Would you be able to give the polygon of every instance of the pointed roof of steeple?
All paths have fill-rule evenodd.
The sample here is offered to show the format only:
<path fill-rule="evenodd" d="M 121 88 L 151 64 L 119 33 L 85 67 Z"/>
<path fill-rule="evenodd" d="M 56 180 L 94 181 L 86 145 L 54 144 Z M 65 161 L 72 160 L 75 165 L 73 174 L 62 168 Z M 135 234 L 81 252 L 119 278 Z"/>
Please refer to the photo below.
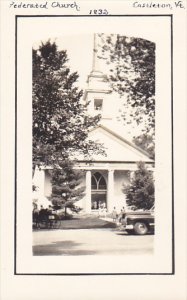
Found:
<path fill-rule="evenodd" d="M 96 72 L 103 73 L 100 71 L 99 60 L 97 54 L 98 53 L 97 46 L 97 38 L 98 38 L 97 34 L 94 34 L 94 40 L 93 53 L 93 57 L 92 68 L 92 72 Z"/>
<path fill-rule="evenodd" d="M 98 53 L 97 55 L 98 51 L 97 49 L 98 43 L 98 34 L 95 33 L 94 36 L 93 50 L 93 54 L 92 69 L 90 75 L 88 77 L 88 82 L 90 81 L 90 77 L 99 78 L 101 80 L 102 77 L 104 82 L 105 81 L 107 80 L 107 77 L 100 69 L 99 59 L 100 60 L 98 57 Z"/>

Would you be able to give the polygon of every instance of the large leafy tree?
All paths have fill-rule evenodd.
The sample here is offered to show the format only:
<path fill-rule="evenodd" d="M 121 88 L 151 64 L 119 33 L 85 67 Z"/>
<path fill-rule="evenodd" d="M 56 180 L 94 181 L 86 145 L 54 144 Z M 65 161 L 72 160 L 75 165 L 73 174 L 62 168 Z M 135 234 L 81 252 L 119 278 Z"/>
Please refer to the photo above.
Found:
<path fill-rule="evenodd" d="M 49 41 L 41 44 L 38 50 L 33 49 L 33 163 L 40 165 L 53 165 L 58 163 L 59 159 L 66 159 L 76 153 L 81 153 L 85 155 L 90 155 L 94 152 L 102 152 L 102 147 L 88 139 L 88 131 L 98 123 L 100 116 L 92 117 L 88 116 L 85 105 L 81 104 L 82 91 L 77 88 L 76 83 L 78 76 L 77 72 L 71 73 L 67 65 L 68 59 L 66 51 L 58 49 L 56 44 Z"/>
<path fill-rule="evenodd" d="M 148 133 L 142 133 L 142 134 L 136 137 L 135 136 L 133 140 L 134 144 L 135 144 L 140 148 L 145 151 L 149 154 L 150 158 L 154 159 L 155 157 L 155 153 L 154 148 L 155 150 L 155 144 L 154 140 L 153 135 L 152 135 Z"/>
<path fill-rule="evenodd" d="M 123 107 L 121 111 L 121 116 L 124 121 L 124 124 L 134 123 L 135 120 L 137 126 L 142 126 L 142 133 L 147 133 L 152 135 L 154 141 L 155 117 L 155 43 L 141 38 L 130 37 L 118 35 L 110 35 L 100 34 L 99 37 L 100 45 L 98 53 L 98 57 L 105 59 L 109 67 L 109 77 L 112 88 L 122 97 L 124 97 Z"/>
<path fill-rule="evenodd" d="M 146 168 L 144 163 L 139 161 L 138 166 L 138 170 L 134 172 L 134 175 L 130 182 L 130 184 L 123 187 L 123 191 L 126 195 L 126 202 L 131 209 L 134 210 L 142 209 L 145 210 L 149 210 L 154 207 L 155 198 L 154 193 L 154 184 L 153 173 Z"/>
<path fill-rule="evenodd" d="M 96 143 L 88 139 L 88 134 L 89 130 L 96 126 L 100 118 L 100 115 L 93 117 L 89 116 L 85 105 L 81 102 L 82 92 L 76 85 L 78 75 L 76 72 L 72 73 L 67 65 L 68 59 L 66 51 L 58 49 L 56 44 L 49 41 L 42 43 L 37 50 L 33 49 L 33 170 L 36 165 L 41 166 L 48 166 L 52 167 L 52 199 L 53 204 L 59 207 L 74 207 L 74 202 L 80 199 L 83 194 L 83 188 L 78 187 L 80 182 L 81 172 L 76 171 L 72 168 L 79 153 L 89 157 L 94 153 L 100 153 L 105 154 L 101 144 Z"/>

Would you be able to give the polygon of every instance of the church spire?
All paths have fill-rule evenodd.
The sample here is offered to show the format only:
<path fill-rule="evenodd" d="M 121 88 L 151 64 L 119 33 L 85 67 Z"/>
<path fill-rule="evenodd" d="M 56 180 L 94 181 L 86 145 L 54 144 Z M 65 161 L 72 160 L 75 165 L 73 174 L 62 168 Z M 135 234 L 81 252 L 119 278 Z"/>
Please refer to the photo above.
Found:
<path fill-rule="evenodd" d="M 101 81 L 105 82 L 106 80 L 106 76 L 100 69 L 100 65 L 99 63 L 100 59 L 98 57 L 98 34 L 94 33 L 93 46 L 93 50 L 92 65 L 92 69 L 89 76 L 88 77 L 88 84 L 91 81 Z"/>
<path fill-rule="evenodd" d="M 93 59 L 92 68 L 92 72 L 100 72 L 101 74 L 99 64 L 99 60 L 97 54 L 98 53 L 97 46 L 97 36 L 98 36 L 95 32 L 94 34 L 94 38 L 93 53 Z"/>

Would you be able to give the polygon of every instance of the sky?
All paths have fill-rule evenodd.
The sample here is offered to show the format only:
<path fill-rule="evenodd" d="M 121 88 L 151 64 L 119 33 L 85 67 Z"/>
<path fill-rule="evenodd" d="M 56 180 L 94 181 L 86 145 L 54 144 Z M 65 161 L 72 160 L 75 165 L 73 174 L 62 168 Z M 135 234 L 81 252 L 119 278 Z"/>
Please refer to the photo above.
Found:
<path fill-rule="evenodd" d="M 90 33 L 91 34 L 67 35 L 56 37 L 50 37 L 50 40 L 55 42 L 57 45 L 59 50 L 67 50 L 67 53 L 69 60 L 67 64 L 70 68 L 71 72 L 77 71 L 79 75 L 78 79 L 77 84 L 79 88 L 85 90 L 87 87 L 87 78 L 91 71 L 92 71 L 94 42 L 94 33 Z M 143 124 L 138 126 L 134 121 L 133 123 L 125 125 L 126 130 L 126 134 L 133 136 L 140 134 L 144 128 Z M 123 112 L 123 106 L 125 97 L 120 98 L 118 94 L 114 93 L 114 97 L 117 99 L 116 106 L 118 102 L 118 106 Z M 99 62 L 99 69 L 108 75 L 106 71 L 108 67 L 105 62 L 105 61 L 100 59 Z M 41 43 L 47 41 L 49 38 L 45 39 L 38 41 L 33 44 L 33 48 L 37 49 Z M 118 122 L 115 115 L 114 117 L 121 126 L 125 123 L 121 117 L 121 111 L 118 114 Z"/>
<path fill-rule="evenodd" d="M 60 37 L 51 37 L 51 41 L 55 41 L 58 46 L 59 51 L 60 50 L 67 50 L 67 54 L 70 62 L 66 63 L 70 66 L 71 73 L 77 71 L 79 75 L 78 83 L 81 89 L 82 88 L 86 88 L 87 84 L 86 85 L 87 78 L 90 73 L 92 69 L 93 55 L 94 35 L 92 34 L 82 34 L 80 35 L 68 35 L 70 36 L 65 35 Z M 41 41 L 43 42 L 47 41 L 47 39 L 43 39 L 40 41 L 35 42 L 33 46 L 34 48 L 38 48 L 39 45 Z"/>
<path fill-rule="evenodd" d="M 94 33 L 117 34 L 124 35 L 130 37 L 138 37 L 147 39 L 155 42 L 158 47 L 159 52 L 163 55 L 163 43 L 170 43 L 167 30 L 170 30 L 168 20 L 150 17 L 143 18 L 137 17 L 115 18 L 54 18 L 36 18 L 19 20 L 19 24 L 18 24 L 20 32 L 23 31 L 22 35 L 24 38 L 24 45 L 27 38 L 33 45 L 37 46 L 41 41 L 45 41 L 49 39 L 54 40 L 59 45 L 59 49 L 67 50 L 67 52 L 69 59 L 69 65 L 72 71 L 78 71 L 80 77 L 79 82 L 81 88 L 84 88 L 86 83 L 87 77 L 92 68 L 93 45 L 94 41 Z"/>
<path fill-rule="evenodd" d="M 20 34 L 20 41 L 23 40 L 23 50 L 26 43 L 30 46 L 36 45 L 49 39 L 55 40 L 60 49 L 66 50 L 69 58 L 69 66 L 72 72 L 77 71 L 80 77 L 79 78 L 78 86 L 83 90 L 87 87 L 86 83 L 87 77 L 90 73 L 92 69 L 93 51 L 94 33 L 117 34 L 123 35 L 129 37 L 137 37 L 149 40 L 156 43 L 156 55 L 157 75 L 156 79 L 157 101 L 157 109 L 162 115 L 163 107 L 163 98 L 166 99 L 164 103 L 170 103 L 170 89 L 168 81 L 166 79 L 168 75 L 167 71 L 170 70 L 170 47 L 171 43 L 170 38 L 170 23 L 169 18 L 156 18 L 151 16 L 143 17 L 134 17 L 117 18 L 113 17 L 109 18 L 54 18 L 48 18 L 26 19 L 20 20 L 18 26 Z M 136 133 L 141 130 L 139 126 L 136 125 Z M 132 126 L 128 128 L 132 132 Z M 27 35 L 29 31 L 31 35 Z M 163 60 L 164 62 L 164 70 L 163 67 Z"/>

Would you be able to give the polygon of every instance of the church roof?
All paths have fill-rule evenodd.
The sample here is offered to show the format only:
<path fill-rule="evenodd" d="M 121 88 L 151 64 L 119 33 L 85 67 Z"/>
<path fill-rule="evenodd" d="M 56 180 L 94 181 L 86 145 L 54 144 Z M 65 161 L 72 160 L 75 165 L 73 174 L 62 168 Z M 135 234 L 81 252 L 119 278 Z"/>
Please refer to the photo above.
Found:
<path fill-rule="evenodd" d="M 106 156 L 99 154 L 94 154 L 91 159 L 84 159 L 82 155 L 78 156 L 78 161 L 87 161 L 104 162 L 113 163 L 111 162 L 136 163 L 142 161 L 149 163 L 154 163 L 147 153 L 135 145 L 124 137 L 124 131 L 122 136 L 119 131 L 115 130 L 117 129 L 113 127 L 113 122 L 111 122 L 111 126 L 109 126 L 102 124 L 91 130 L 88 137 L 91 140 L 102 144 L 105 150 Z"/>
<path fill-rule="evenodd" d="M 99 126 L 110 133 L 115 136 L 122 141 L 135 149 L 140 152 L 144 155 L 148 157 L 149 159 L 149 154 L 145 151 L 139 147 L 134 144 L 134 143 L 130 141 L 130 137 L 128 133 L 126 132 L 125 131 L 125 127 L 123 126 L 118 125 L 114 122 L 112 122 L 111 127 L 107 125 L 101 124 Z M 128 137 L 123 137 L 126 136 Z"/>

